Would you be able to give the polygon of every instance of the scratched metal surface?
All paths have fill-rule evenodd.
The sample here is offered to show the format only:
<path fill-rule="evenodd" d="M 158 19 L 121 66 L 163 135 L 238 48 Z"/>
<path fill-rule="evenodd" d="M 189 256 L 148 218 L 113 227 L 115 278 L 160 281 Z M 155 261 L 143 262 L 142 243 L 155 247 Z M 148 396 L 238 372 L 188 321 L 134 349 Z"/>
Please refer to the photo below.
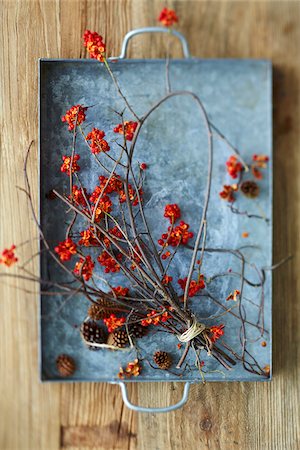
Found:
<path fill-rule="evenodd" d="M 272 265 L 272 74 L 270 62 L 261 60 L 173 60 L 170 69 L 172 88 L 191 90 L 200 96 L 211 120 L 241 152 L 244 159 L 249 160 L 254 152 L 270 155 L 270 163 L 261 182 L 261 196 L 256 200 L 250 201 L 240 197 L 237 205 L 239 209 L 268 216 L 270 222 L 233 215 L 218 194 L 222 185 L 229 181 L 225 173 L 225 161 L 231 153 L 221 140 L 214 139 L 212 190 L 208 216 L 207 246 L 217 248 L 237 248 L 246 244 L 254 244 L 260 248 L 245 250 L 245 256 L 259 267 Z M 66 209 L 59 200 L 46 200 L 46 193 L 54 187 L 61 192 L 68 187 L 67 177 L 60 173 L 61 155 L 70 153 L 72 136 L 60 118 L 72 104 L 96 105 L 88 111 L 88 123 L 105 130 L 109 143 L 117 136 L 111 131 L 118 121 L 113 110 L 122 110 L 124 105 L 118 96 L 106 71 L 99 63 L 89 60 L 40 60 L 40 218 L 46 237 L 53 246 L 65 236 L 64 214 Z M 136 150 L 135 160 L 148 163 L 145 191 L 146 214 L 155 239 L 167 228 L 162 212 L 165 204 L 175 202 L 181 206 L 183 219 L 196 231 L 201 212 L 207 173 L 207 141 L 203 122 L 191 99 L 175 98 L 166 103 L 150 117 L 141 134 Z M 68 301 L 57 295 L 41 296 L 40 345 L 41 379 L 45 381 L 62 381 L 55 369 L 55 360 L 58 354 L 67 353 L 76 359 L 77 370 L 69 381 L 117 381 L 117 374 L 120 366 L 135 358 L 135 351 L 115 352 L 107 350 L 89 351 L 81 340 L 78 329 L 86 315 L 87 301 L 80 297 L 74 297 Z M 111 65 L 130 103 L 141 115 L 165 93 L 165 62 L 160 60 L 143 61 L 137 60 L 125 60 Z M 240 347 L 239 338 L 240 322 L 228 314 L 216 319 L 209 319 L 222 313 L 222 308 L 203 298 L 195 298 L 192 303 L 198 317 L 208 324 L 225 323 L 224 341 L 239 353 Z M 261 348 L 258 331 L 250 325 L 246 327 L 249 350 L 262 366 L 271 365 L 271 274 L 268 272 L 265 287 L 264 307 L 267 348 Z M 257 381 L 261 378 L 246 372 L 239 362 L 233 370 L 225 372 L 214 359 L 204 355 L 207 381 Z M 171 351 L 175 362 L 180 358 L 176 337 L 163 333 L 149 334 L 138 341 L 139 349 L 151 359 L 152 353 L 159 349 Z M 151 368 L 145 360 L 141 375 L 132 381 L 202 381 L 196 368 L 186 372 L 183 377 Z M 205 254 L 202 271 L 209 277 L 229 269 L 240 270 L 240 264 L 234 256 L 227 254 Z M 101 173 L 90 157 L 87 147 L 79 140 L 81 175 L 85 185 L 91 189 L 97 184 L 97 178 Z M 237 279 L 226 277 L 209 284 L 207 289 L 225 304 L 225 299 L 229 292 L 239 287 Z M 243 303 L 249 322 L 256 321 L 258 312 L 258 292 L 246 285 Z M 66 280 L 65 276 L 47 255 L 41 256 L 41 272 L 44 279 Z M 186 276 L 190 255 L 187 251 L 181 251 L 176 258 L 175 267 L 171 274 L 175 279 Z M 248 266 L 245 273 L 249 279 L 258 280 L 254 269 Z M 114 276 L 113 285 L 121 284 L 122 278 Z M 250 234 L 246 241 L 241 235 L 245 230 Z M 192 366 L 194 359 L 192 353 L 187 360 Z M 133 119 L 129 114 L 124 118 Z"/>

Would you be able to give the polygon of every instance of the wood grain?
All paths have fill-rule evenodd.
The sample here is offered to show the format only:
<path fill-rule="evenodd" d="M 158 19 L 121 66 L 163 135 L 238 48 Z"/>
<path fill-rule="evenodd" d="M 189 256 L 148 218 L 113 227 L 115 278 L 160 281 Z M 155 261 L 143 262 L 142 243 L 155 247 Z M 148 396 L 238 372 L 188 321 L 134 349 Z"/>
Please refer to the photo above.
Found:
<path fill-rule="evenodd" d="M 158 12 L 165 3 L 175 7 L 180 17 L 180 29 L 188 38 L 193 56 L 202 57 L 271 58 L 274 66 L 274 261 L 294 253 L 293 262 L 282 268 L 274 277 L 274 380 L 270 383 L 221 383 L 193 386 L 189 403 L 183 409 L 167 415 L 137 414 L 124 409 L 117 386 L 94 384 L 41 385 L 38 380 L 37 343 L 37 297 L 33 292 L 35 287 L 16 280 L 1 282 L 0 318 L 1 322 L 0 361 L 0 450 L 85 449 L 126 449 L 157 450 L 191 448 L 269 450 L 295 450 L 300 447 L 299 348 L 300 339 L 299 312 L 299 257 L 300 119 L 299 115 L 300 49 L 300 1 L 184 1 L 170 2 L 129 0 L 93 1 L 30 1 L 10 0 L 1 3 L 1 117 L 0 190 L 0 249 L 12 242 L 19 243 L 37 235 L 23 194 L 15 188 L 22 183 L 22 167 L 25 150 L 31 139 L 36 140 L 30 162 L 30 174 L 36 203 L 37 183 L 37 57 L 77 58 L 84 55 L 80 37 L 85 28 L 96 29 L 104 35 L 111 53 L 118 55 L 123 35 L 130 29 L 153 24 Z M 179 399 L 183 387 L 174 383 L 134 386 L 129 390 L 133 400 L 145 405 L 164 405 Z M 162 37 L 142 36 L 130 44 L 129 57 L 164 57 Z M 37 248 L 34 242 L 20 250 L 20 258 L 29 257 Z M 180 55 L 180 46 L 174 42 L 174 56 Z M 29 269 L 37 272 L 37 266 L 31 262 Z"/>

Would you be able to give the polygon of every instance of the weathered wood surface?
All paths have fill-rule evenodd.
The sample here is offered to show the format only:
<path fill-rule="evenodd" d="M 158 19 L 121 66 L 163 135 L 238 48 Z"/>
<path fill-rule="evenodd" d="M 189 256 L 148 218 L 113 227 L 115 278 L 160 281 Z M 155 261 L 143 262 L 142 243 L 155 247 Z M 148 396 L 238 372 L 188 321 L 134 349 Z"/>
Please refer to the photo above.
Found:
<path fill-rule="evenodd" d="M 1 323 L 0 356 L 0 448 L 4 450 L 14 449 L 125 449 L 158 450 L 192 448 L 226 449 L 293 450 L 300 447 L 299 404 L 299 345 L 300 341 L 299 310 L 299 239 L 300 217 L 299 200 L 300 140 L 299 93 L 300 71 L 300 1 L 213 1 L 169 1 L 181 18 L 179 29 L 189 38 L 192 55 L 203 57 L 272 58 L 274 66 L 274 261 L 293 252 L 294 260 L 274 275 L 274 380 L 270 383 L 213 384 L 193 386 L 188 405 L 176 412 L 165 415 L 135 414 L 123 407 L 118 388 L 110 385 L 94 384 L 41 385 L 38 380 L 37 339 L 37 296 L 32 293 L 36 288 L 17 280 L 1 281 L 0 319 Z M 22 167 L 25 150 L 32 138 L 35 142 L 29 169 L 36 203 L 37 197 L 37 57 L 76 58 L 85 55 L 80 40 L 84 28 L 96 29 L 104 35 L 111 53 L 118 54 L 123 36 L 129 29 L 153 24 L 164 2 L 131 0 L 83 1 L 31 1 L 9 0 L 1 3 L 2 24 L 0 37 L 1 70 L 0 237 L 0 248 L 13 242 L 18 243 L 37 235 L 24 195 L 15 187 L 22 184 Z M 163 405 L 179 399 L 183 386 L 153 384 L 130 388 L 132 399 L 144 405 Z M 164 57 L 161 37 L 138 37 L 130 46 L 130 57 Z M 28 257 L 37 248 L 34 242 L 21 256 Z M 173 49 L 175 57 L 181 53 L 177 43 Z M 38 270 L 32 263 L 30 269 Z"/>

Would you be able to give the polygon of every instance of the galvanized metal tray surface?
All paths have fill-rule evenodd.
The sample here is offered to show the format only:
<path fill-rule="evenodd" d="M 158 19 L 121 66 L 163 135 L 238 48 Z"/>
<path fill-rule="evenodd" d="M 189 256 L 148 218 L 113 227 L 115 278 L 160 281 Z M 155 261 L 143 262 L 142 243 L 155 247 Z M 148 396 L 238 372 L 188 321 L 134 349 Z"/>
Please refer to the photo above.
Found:
<path fill-rule="evenodd" d="M 272 79 L 270 62 L 263 60 L 216 60 L 187 59 L 171 61 L 170 76 L 173 89 L 193 90 L 202 100 L 211 120 L 241 152 L 244 160 L 251 159 L 254 152 L 269 155 L 270 163 L 262 181 L 260 198 L 251 203 L 246 199 L 239 199 L 239 207 L 254 212 L 263 211 L 269 222 L 233 214 L 219 196 L 220 187 L 226 182 L 225 163 L 231 153 L 224 142 L 214 138 L 213 176 L 211 200 L 209 208 L 207 246 L 217 248 L 237 248 L 253 243 L 259 248 L 248 248 L 243 250 L 247 260 L 254 261 L 258 267 L 271 266 L 272 262 Z M 96 105 L 89 112 L 89 120 L 93 125 L 105 130 L 108 141 L 116 137 L 111 133 L 117 118 L 113 110 L 122 110 L 124 106 L 103 66 L 92 60 L 55 60 L 41 59 L 40 64 L 40 217 L 45 236 L 54 245 L 65 237 L 64 219 L 66 208 L 59 200 L 46 199 L 48 191 L 54 188 L 62 192 L 68 181 L 60 174 L 61 156 L 70 150 L 70 135 L 60 118 L 72 104 Z M 162 231 L 164 221 L 162 212 L 165 203 L 176 202 L 181 206 L 183 217 L 195 232 L 202 206 L 206 179 L 207 152 L 204 125 L 199 124 L 199 116 L 194 104 L 187 98 L 173 98 L 163 105 L 149 120 L 140 136 L 135 158 L 148 164 L 145 202 L 147 218 L 156 239 Z M 70 381 L 95 381 L 116 382 L 119 368 L 135 357 L 135 351 L 115 352 L 107 350 L 89 351 L 80 337 L 78 328 L 86 315 L 87 301 L 79 296 L 67 301 L 58 295 L 41 296 L 41 378 L 45 381 L 63 381 L 56 371 L 55 360 L 59 353 L 66 353 L 74 357 L 78 368 Z M 112 67 L 129 101 L 141 115 L 165 93 L 165 60 L 124 60 L 113 63 Z M 264 319 L 266 348 L 261 348 L 258 330 L 246 324 L 248 349 L 262 367 L 271 364 L 271 318 L 272 278 L 268 272 L 264 288 Z M 239 362 L 231 371 L 222 370 L 213 358 L 205 357 L 206 381 L 258 381 L 264 379 L 245 370 Z M 150 355 L 158 349 L 171 351 L 176 362 L 182 353 L 177 348 L 176 337 L 156 332 L 140 339 L 138 344 L 143 353 Z M 240 271 L 240 262 L 232 255 L 226 254 L 204 254 L 203 269 L 208 277 L 229 270 Z M 131 381 L 203 381 L 196 367 L 188 371 L 181 377 L 165 371 L 154 370 L 146 363 L 141 375 Z M 238 352 L 240 347 L 240 322 L 233 315 L 227 314 L 217 319 L 226 325 L 226 342 Z M 210 318 L 222 314 L 223 308 L 204 298 L 192 302 L 199 318 L 212 325 Z M 81 175 L 87 187 L 96 186 L 99 173 L 82 144 L 80 166 L 85 168 Z M 238 286 L 235 278 L 226 277 L 218 279 L 209 286 L 210 292 L 224 302 L 228 293 Z M 249 322 L 257 321 L 257 291 L 245 285 L 243 306 Z M 41 274 L 44 279 L 65 280 L 65 275 L 44 253 L 41 257 Z M 185 277 L 190 256 L 183 252 L 179 255 L 174 276 Z M 248 265 L 245 276 L 254 280 L 258 279 L 254 268 Z M 241 236 L 244 231 L 249 233 L 247 240 Z M 188 363 L 193 364 L 193 358 L 188 356 Z"/>

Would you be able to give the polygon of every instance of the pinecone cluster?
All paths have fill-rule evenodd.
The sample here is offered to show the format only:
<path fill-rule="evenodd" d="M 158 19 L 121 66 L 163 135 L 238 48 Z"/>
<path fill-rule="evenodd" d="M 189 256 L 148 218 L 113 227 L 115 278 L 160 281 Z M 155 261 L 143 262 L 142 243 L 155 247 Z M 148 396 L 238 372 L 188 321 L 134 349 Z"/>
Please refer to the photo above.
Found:
<path fill-rule="evenodd" d="M 83 339 L 88 343 L 94 343 L 101 344 L 106 342 L 106 336 L 104 332 L 98 325 L 95 321 L 91 320 L 88 321 L 84 322 L 83 322 L 81 326 L 81 331 L 80 329 Z M 98 347 L 87 344 L 89 349 L 93 350 L 97 350 L 100 348 Z"/>
<path fill-rule="evenodd" d="M 140 322 L 138 322 L 139 318 L 138 316 L 133 315 L 131 316 L 130 317 L 129 322 L 133 322 L 128 325 L 128 331 L 131 337 L 132 337 L 137 339 L 143 337 L 147 332 L 147 327 L 142 326 Z"/>
<path fill-rule="evenodd" d="M 154 361 L 156 365 L 160 368 L 164 370 L 168 369 L 172 364 L 172 358 L 170 354 L 164 351 L 158 351 L 154 353 L 153 358 Z"/>
<path fill-rule="evenodd" d="M 73 358 L 68 355 L 64 354 L 62 354 L 57 357 L 56 362 L 56 366 L 58 371 L 61 376 L 66 377 L 70 376 L 75 372 L 76 368 L 75 362 L 74 362 Z"/>
<path fill-rule="evenodd" d="M 107 318 L 112 314 L 114 313 L 113 306 L 113 304 L 107 300 L 103 299 L 99 299 L 96 303 L 91 304 L 88 310 L 88 316 L 93 320 L 101 320 L 105 318 Z"/>
<path fill-rule="evenodd" d="M 126 329 L 122 328 L 117 330 L 109 334 L 107 342 L 108 345 L 111 345 L 115 347 L 122 348 L 126 347 L 129 343 L 129 339 L 127 334 Z"/>
<path fill-rule="evenodd" d="M 258 185 L 255 181 L 247 180 L 249 181 L 244 181 L 241 185 L 241 190 L 246 197 L 251 198 L 256 198 L 259 194 L 260 190 Z"/>

